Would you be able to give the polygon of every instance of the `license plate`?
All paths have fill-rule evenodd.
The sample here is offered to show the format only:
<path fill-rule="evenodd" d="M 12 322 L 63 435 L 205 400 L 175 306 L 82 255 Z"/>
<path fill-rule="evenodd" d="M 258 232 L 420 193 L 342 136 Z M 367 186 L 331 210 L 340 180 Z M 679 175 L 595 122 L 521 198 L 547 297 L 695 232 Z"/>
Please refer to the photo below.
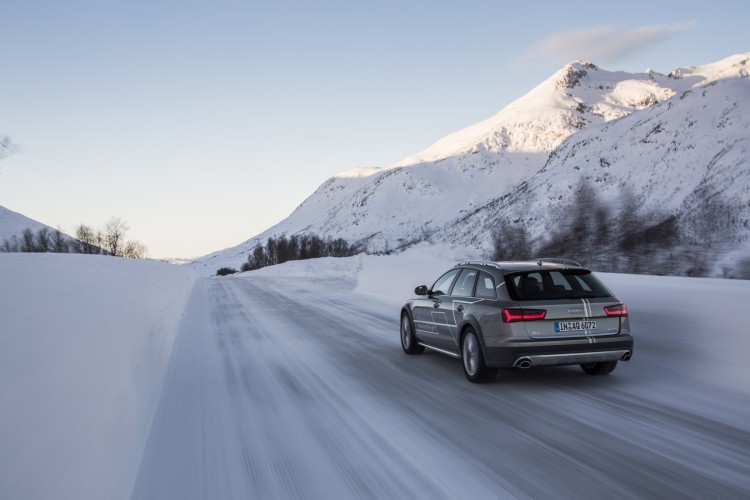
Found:
<path fill-rule="evenodd" d="M 581 331 L 585 331 L 594 330 L 597 328 L 596 321 L 568 321 L 564 322 L 555 322 L 555 332 Z"/>

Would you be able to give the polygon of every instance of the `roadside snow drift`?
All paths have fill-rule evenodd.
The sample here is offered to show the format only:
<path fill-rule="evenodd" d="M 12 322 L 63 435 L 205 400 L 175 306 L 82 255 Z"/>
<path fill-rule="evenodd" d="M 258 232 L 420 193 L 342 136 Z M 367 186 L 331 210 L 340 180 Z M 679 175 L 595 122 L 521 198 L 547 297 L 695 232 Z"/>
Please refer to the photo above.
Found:
<path fill-rule="evenodd" d="M 101 256 L 46 254 L 0 254 L 0 498 L 121 498 L 130 492 L 159 396 L 178 325 L 196 276 L 189 269 L 152 261 L 137 261 Z"/>

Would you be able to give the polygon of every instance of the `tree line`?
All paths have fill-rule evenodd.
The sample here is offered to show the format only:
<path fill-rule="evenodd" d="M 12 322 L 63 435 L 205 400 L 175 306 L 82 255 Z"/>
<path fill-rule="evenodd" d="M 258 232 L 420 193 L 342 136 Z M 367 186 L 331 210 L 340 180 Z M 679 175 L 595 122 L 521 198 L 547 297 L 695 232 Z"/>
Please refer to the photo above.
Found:
<path fill-rule="evenodd" d="M 265 245 L 259 245 L 255 247 L 242 267 L 242 271 L 247 271 L 295 260 L 301 260 L 324 257 L 346 257 L 354 255 L 360 252 L 360 246 L 352 245 L 342 238 L 333 239 L 329 238 L 324 239 L 314 234 L 305 234 L 303 235 L 282 236 L 278 238 L 269 237 Z"/>
<path fill-rule="evenodd" d="M 638 204 L 634 198 L 626 200 L 620 210 L 614 210 L 597 199 L 590 185 L 580 183 L 575 201 L 558 211 L 567 215 L 555 223 L 542 238 L 533 241 L 522 222 L 514 223 L 507 220 L 498 221 L 495 226 L 493 260 L 525 260 L 537 257 L 568 257 L 581 262 L 600 271 L 652 274 L 678 274 L 683 273 L 696 276 L 704 275 L 706 271 L 700 259 L 692 259 L 690 263 L 683 257 L 676 260 L 675 255 L 682 249 L 679 224 L 676 215 L 667 215 L 660 217 L 656 214 L 643 215 L 638 213 Z"/>
<path fill-rule="evenodd" d="M 242 264 L 240 271 L 244 272 L 295 260 L 301 260 L 324 257 L 346 257 L 355 255 L 363 251 L 359 245 L 349 243 L 341 238 L 334 239 L 330 238 L 324 239 L 314 234 L 305 234 L 301 235 L 283 236 L 277 238 L 269 237 L 265 244 L 257 245 L 249 254 L 246 262 Z M 217 275 L 221 276 L 236 273 L 236 269 L 225 267 L 217 270 Z"/>
<path fill-rule="evenodd" d="M 38 252 L 92 254 L 109 255 L 127 258 L 146 258 L 147 252 L 146 246 L 135 240 L 127 240 L 128 224 L 122 219 L 118 217 L 112 217 L 100 230 L 84 224 L 77 226 L 74 239 L 58 229 L 52 230 L 46 227 L 40 227 L 35 231 L 31 228 L 24 229 L 20 235 L 15 235 L 5 239 L 0 246 L 0 252 Z"/>
<path fill-rule="evenodd" d="M 700 277 L 710 275 L 717 253 L 714 249 L 721 247 L 721 233 L 718 229 L 730 221 L 733 208 L 720 203 L 704 204 L 700 212 L 691 213 L 689 222 L 681 214 L 667 213 L 640 213 L 640 202 L 630 194 L 624 194 L 619 210 L 597 200 L 592 187 L 583 182 L 578 187 L 575 201 L 558 211 L 567 216 L 556 221 L 543 237 L 534 241 L 521 221 L 499 220 L 495 223 L 493 260 L 523 260 L 539 257 L 567 257 L 603 272 L 619 272 L 632 274 L 681 275 Z M 723 269 L 724 277 L 750 279 L 750 259 L 738 263 L 734 269 Z"/>

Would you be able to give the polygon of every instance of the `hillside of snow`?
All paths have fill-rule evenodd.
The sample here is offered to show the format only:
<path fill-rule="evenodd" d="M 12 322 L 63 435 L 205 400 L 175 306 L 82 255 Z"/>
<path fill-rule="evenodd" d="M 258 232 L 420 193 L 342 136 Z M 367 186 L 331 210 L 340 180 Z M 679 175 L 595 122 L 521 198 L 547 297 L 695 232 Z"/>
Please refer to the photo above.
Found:
<path fill-rule="evenodd" d="M 198 259 L 192 264 L 203 274 L 211 274 L 224 265 L 239 268 L 253 249 L 271 237 L 307 233 L 359 243 L 369 252 L 388 252 L 426 239 L 473 246 L 486 255 L 491 254 L 495 223 L 506 220 L 523 221 L 535 245 L 546 243 L 544 229 L 564 223 L 569 205 L 583 183 L 590 183 L 609 210 L 620 211 L 625 195 L 642 217 L 654 217 L 650 210 L 658 207 L 661 219 L 675 214 L 686 237 L 695 240 L 711 216 L 696 214 L 694 208 L 707 199 L 720 202 L 733 231 L 732 247 L 719 249 L 729 260 L 714 267 L 742 258 L 735 246 L 750 234 L 742 205 L 746 200 L 748 161 L 745 152 L 747 143 L 750 54 L 742 54 L 708 65 L 675 69 L 669 76 L 650 71 L 639 74 L 603 70 L 587 62 L 570 63 L 524 96 L 486 120 L 443 138 L 427 149 L 387 168 L 354 169 L 334 176 L 318 188 L 286 220 L 239 245 Z M 737 193 L 739 197 L 727 210 L 724 201 Z"/>
<path fill-rule="evenodd" d="M 609 212 L 609 230 L 615 229 L 626 217 L 656 227 L 665 221 L 677 231 L 669 245 L 675 258 L 684 259 L 686 253 L 703 253 L 699 259 L 710 275 L 722 276 L 724 271 L 750 259 L 747 243 L 750 232 L 750 86 L 748 58 L 737 60 L 717 77 L 703 81 L 668 100 L 618 120 L 591 126 L 572 137 L 554 151 L 543 169 L 508 196 L 494 201 L 435 235 L 439 239 L 461 243 L 478 242 L 488 247 L 498 220 L 508 220 L 527 231 L 531 241 L 551 241 L 565 231 L 574 232 L 573 222 L 583 210 L 593 214 L 599 206 Z M 602 232 L 595 227 L 588 227 L 589 232 Z M 589 234 L 577 234 L 585 242 Z M 669 271 L 685 272 L 678 267 Z"/>
<path fill-rule="evenodd" d="M 0 245 L 5 240 L 15 236 L 20 238 L 25 229 L 32 229 L 35 233 L 41 228 L 45 228 L 53 233 L 55 229 L 35 220 L 1 206 L 0 207 Z"/>

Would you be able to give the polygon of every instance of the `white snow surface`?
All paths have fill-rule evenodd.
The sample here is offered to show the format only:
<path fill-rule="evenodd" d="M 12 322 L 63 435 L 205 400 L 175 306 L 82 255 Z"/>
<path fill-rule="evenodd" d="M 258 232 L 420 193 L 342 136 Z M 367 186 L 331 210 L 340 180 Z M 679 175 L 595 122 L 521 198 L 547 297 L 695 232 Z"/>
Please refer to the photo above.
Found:
<path fill-rule="evenodd" d="M 601 274 L 600 278 L 628 305 L 636 341 L 633 359 L 605 378 L 595 380 L 570 367 L 502 371 L 495 383 L 477 387 L 464 380 L 459 362 L 439 355 L 405 356 L 400 349 L 398 331 L 399 310 L 418 284 L 429 284 L 458 261 L 477 258 L 472 249 L 422 243 L 398 255 L 296 261 L 230 277 L 198 280 L 188 267 L 94 256 L 0 254 L 0 498 L 26 499 L 211 498 L 500 497 L 700 496 L 720 493 L 739 498 L 750 493 L 747 450 L 750 391 L 748 387 L 750 343 L 742 311 L 750 301 L 750 281 Z"/>
<path fill-rule="evenodd" d="M 101 499 L 127 498 L 133 484 L 160 393 L 178 325 L 197 275 L 187 268 L 154 261 L 126 260 L 114 257 L 66 254 L 4 254 L 0 254 L 0 499 Z"/>

